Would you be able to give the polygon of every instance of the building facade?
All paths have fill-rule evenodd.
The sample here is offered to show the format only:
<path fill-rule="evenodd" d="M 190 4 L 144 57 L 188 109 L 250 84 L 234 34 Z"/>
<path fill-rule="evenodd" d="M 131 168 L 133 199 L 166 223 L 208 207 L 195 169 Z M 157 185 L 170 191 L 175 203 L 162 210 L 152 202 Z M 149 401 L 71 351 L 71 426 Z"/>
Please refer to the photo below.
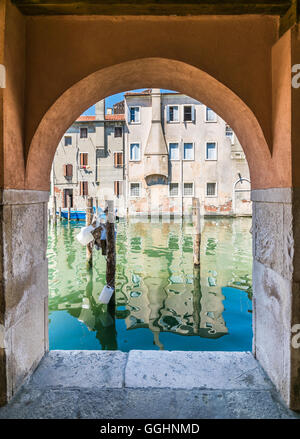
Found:
<path fill-rule="evenodd" d="M 69 196 L 71 207 L 76 210 L 85 209 L 87 197 L 91 196 L 101 204 L 106 199 L 111 199 L 116 194 L 117 201 L 124 206 L 123 193 L 123 185 L 125 168 L 124 163 L 124 114 L 105 114 L 105 104 L 104 100 L 97 103 L 95 107 L 95 116 L 81 116 L 75 121 L 62 138 L 56 151 L 52 169 L 52 188 L 57 200 L 57 207 L 67 208 Z"/>
<path fill-rule="evenodd" d="M 85 209 L 87 196 L 91 196 L 98 200 L 100 205 L 107 199 L 114 199 L 121 215 L 164 215 L 168 214 L 181 215 L 190 214 L 193 197 L 199 199 L 201 215 L 251 215 L 250 186 L 249 168 L 242 148 L 234 132 L 217 114 L 201 103 L 185 95 L 178 93 L 161 93 L 159 89 L 125 93 L 124 101 L 115 105 L 113 115 L 111 110 L 105 114 L 105 104 L 103 100 L 96 104 L 95 116 L 80 116 L 65 134 L 58 147 L 53 166 L 53 183 L 58 206 L 66 207 L 69 194 L 72 208 Z"/>

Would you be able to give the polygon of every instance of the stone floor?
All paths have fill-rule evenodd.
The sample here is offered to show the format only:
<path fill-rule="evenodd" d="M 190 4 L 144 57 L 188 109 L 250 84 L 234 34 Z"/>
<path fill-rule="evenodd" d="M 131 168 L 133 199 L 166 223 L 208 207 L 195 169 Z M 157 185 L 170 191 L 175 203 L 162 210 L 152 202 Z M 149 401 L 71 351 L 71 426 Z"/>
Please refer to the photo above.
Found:
<path fill-rule="evenodd" d="M 250 353 L 244 352 L 197 352 L 167 351 L 130 351 L 129 354 L 118 351 L 52 351 L 46 355 L 33 375 L 23 386 L 8 405 L 0 409 L 0 419 L 49 418 L 132 419 L 136 418 L 153 419 L 204 419 L 231 418 L 300 419 L 300 415 L 288 410 L 262 369 Z"/>

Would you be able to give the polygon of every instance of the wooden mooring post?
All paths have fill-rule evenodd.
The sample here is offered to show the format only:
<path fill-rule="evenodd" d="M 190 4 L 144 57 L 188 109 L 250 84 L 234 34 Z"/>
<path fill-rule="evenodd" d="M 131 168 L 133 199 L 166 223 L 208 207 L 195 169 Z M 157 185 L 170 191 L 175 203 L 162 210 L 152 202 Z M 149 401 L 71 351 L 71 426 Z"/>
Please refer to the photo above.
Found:
<path fill-rule="evenodd" d="M 106 201 L 106 208 L 108 209 L 106 227 L 107 254 L 106 275 L 106 281 L 107 285 L 113 288 L 114 292 L 109 302 L 110 308 L 115 308 L 115 281 L 116 261 L 116 257 L 115 234 L 115 223 L 114 204 L 113 200 L 108 200 L 110 201 Z"/>
<path fill-rule="evenodd" d="M 90 197 L 87 199 L 86 216 L 86 226 L 90 225 L 92 223 L 93 213 L 93 199 L 94 198 Z M 86 251 L 87 267 L 90 268 L 92 267 L 93 263 L 92 253 L 93 249 L 93 242 L 87 245 Z"/>
<path fill-rule="evenodd" d="M 200 255 L 201 239 L 201 235 L 200 214 L 200 208 L 199 199 L 194 197 L 193 200 L 192 213 L 194 232 L 193 254 L 194 267 L 199 267 L 200 265 Z"/>
<path fill-rule="evenodd" d="M 201 302 L 202 295 L 201 292 L 201 285 L 200 280 L 201 282 L 200 271 L 200 266 L 198 266 L 193 268 L 193 281 L 194 285 L 193 298 L 193 330 L 195 335 L 199 334 L 200 325 L 201 321 L 200 322 Z"/>
<path fill-rule="evenodd" d="M 70 221 L 71 217 L 71 198 L 68 194 L 67 198 L 67 202 L 68 216 L 68 221 Z"/>
<path fill-rule="evenodd" d="M 53 224 L 56 224 L 57 220 L 56 211 L 56 196 L 53 196 L 52 216 Z"/>
<path fill-rule="evenodd" d="M 61 222 L 62 218 L 62 214 L 61 211 L 62 213 L 62 209 L 60 206 L 59 209 L 59 219 Z"/>

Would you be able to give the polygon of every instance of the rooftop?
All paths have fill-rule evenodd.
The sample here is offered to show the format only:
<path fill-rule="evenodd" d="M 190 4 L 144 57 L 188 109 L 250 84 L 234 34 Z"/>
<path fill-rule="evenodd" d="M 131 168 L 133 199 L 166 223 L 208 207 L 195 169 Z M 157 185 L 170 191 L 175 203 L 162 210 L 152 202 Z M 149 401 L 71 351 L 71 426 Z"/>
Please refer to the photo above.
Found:
<path fill-rule="evenodd" d="M 105 117 L 105 121 L 124 121 L 125 119 L 125 114 L 106 114 Z M 90 116 L 80 115 L 76 120 L 76 122 L 87 122 L 96 121 L 96 116 Z"/>

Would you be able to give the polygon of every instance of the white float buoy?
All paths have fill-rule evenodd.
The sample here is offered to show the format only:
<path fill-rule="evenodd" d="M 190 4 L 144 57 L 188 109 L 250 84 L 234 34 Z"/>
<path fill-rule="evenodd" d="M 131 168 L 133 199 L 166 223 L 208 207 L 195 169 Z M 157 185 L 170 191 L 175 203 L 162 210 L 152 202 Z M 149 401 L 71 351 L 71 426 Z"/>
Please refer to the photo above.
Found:
<path fill-rule="evenodd" d="M 99 301 L 104 304 L 108 304 L 111 298 L 114 291 L 114 288 L 111 287 L 107 285 L 105 285 L 99 297 Z"/>

